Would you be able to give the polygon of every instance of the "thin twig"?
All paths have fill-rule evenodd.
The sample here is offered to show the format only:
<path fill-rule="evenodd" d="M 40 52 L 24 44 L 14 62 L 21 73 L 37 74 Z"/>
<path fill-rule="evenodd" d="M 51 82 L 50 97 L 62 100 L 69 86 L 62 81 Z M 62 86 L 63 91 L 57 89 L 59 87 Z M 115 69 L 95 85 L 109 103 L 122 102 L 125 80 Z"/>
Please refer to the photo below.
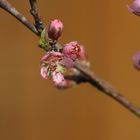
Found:
<path fill-rule="evenodd" d="M 35 26 L 38 32 L 41 33 L 44 28 L 44 26 L 38 11 L 37 0 L 29 0 L 31 8 L 31 10 L 30 11 L 33 17 L 35 22 Z"/>
<path fill-rule="evenodd" d="M 0 0 L 0 7 L 2 8 L 13 16 L 17 19 L 29 29 L 37 35 L 39 36 L 39 34 L 34 25 L 29 21 L 28 21 L 26 17 L 22 15 L 19 11 L 15 10 L 17 9 L 15 8 L 6 0 Z"/>
<path fill-rule="evenodd" d="M 109 96 L 116 100 L 118 102 L 125 107 L 135 115 L 139 117 L 140 117 L 140 109 L 131 103 L 124 97 L 114 88 L 109 83 L 95 75 L 90 69 L 84 66 L 79 63 L 76 63 L 75 66 L 76 69 L 79 70 L 80 74 L 78 77 L 74 76 L 68 77 L 67 78 L 74 81 L 78 83 L 78 84 L 82 82 L 87 82 L 91 84 L 92 86 L 96 87 L 96 88 L 104 93 Z M 4 9 L 19 20 L 22 23 L 38 36 L 39 36 L 39 32 L 36 29 L 33 24 L 32 24 L 21 14 L 13 7 L 5 0 L 0 0 L 0 7 Z M 80 82 L 79 80 L 80 78 Z"/>

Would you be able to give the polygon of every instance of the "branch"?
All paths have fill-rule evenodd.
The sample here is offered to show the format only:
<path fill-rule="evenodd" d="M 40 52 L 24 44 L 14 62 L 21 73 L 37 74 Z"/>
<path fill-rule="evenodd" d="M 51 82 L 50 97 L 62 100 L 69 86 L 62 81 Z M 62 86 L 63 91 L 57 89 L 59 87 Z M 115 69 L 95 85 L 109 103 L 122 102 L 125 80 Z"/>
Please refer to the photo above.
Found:
<path fill-rule="evenodd" d="M 18 11 L 6 0 L 0 0 L 0 7 L 4 9 L 5 11 L 9 13 L 13 16 L 23 24 L 34 33 L 38 36 L 39 36 L 39 34 L 35 27 L 34 26 L 30 21 L 28 21 L 26 17 L 25 17 Z"/>
<path fill-rule="evenodd" d="M 112 85 L 99 77 L 95 74 L 88 68 L 84 67 L 79 63 L 77 63 L 75 67 L 79 70 L 85 79 L 82 81 L 84 82 L 86 81 L 95 87 L 99 90 L 103 92 L 105 94 L 116 100 L 118 102 L 130 111 L 135 115 L 138 117 L 140 117 L 140 108 L 139 108 L 130 102 L 124 97 L 113 87 L 112 86 Z M 77 79 L 76 77 L 75 79 Z"/>
<path fill-rule="evenodd" d="M 74 81 L 78 84 L 83 82 L 87 82 L 91 84 L 91 85 L 95 87 L 99 90 L 103 92 L 105 94 L 109 96 L 118 102 L 130 111 L 135 115 L 138 117 L 140 117 L 140 109 L 131 103 L 124 97 L 113 87 L 109 83 L 95 75 L 90 69 L 84 66 L 77 62 L 75 65 L 75 67 L 80 73 L 80 75 L 74 76 L 70 76 L 66 78 Z M 16 18 L 29 29 L 38 36 L 39 36 L 39 31 L 36 30 L 36 29 L 32 23 L 31 23 L 20 13 L 5 0 L 0 0 L 0 7 L 2 8 L 8 12 Z M 40 22 L 41 24 L 41 20 L 39 14 L 36 12 L 38 12 L 36 4 L 36 0 L 30 0 L 30 3 L 33 11 L 35 11 L 35 16 L 33 12 L 32 15 L 33 15 L 35 20 L 35 24 L 39 24 L 36 22 Z M 41 29 L 43 27 L 42 25 Z M 39 16 L 39 20 L 38 18 Z M 39 21 L 36 21 L 37 20 Z"/>
<path fill-rule="evenodd" d="M 31 10 L 30 11 L 33 17 L 35 22 L 35 26 L 38 32 L 41 33 L 44 28 L 44 26 L 38 11 L 37 2 L 37 0 L 29 0 L 31 8 Z"/>

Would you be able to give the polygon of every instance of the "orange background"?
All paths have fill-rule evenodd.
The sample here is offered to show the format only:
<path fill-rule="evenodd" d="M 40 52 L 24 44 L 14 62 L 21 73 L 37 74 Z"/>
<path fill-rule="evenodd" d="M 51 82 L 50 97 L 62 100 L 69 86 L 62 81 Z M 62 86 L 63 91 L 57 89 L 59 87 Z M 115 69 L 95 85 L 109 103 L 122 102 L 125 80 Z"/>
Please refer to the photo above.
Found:
<path fill-rule="evenodd" d="M 140 123 L 139 119 L 110 98 L 98 91 L 88 84 L 82 84 L 74 88 L 68 90 L 62 91 L 55 89 L 50 81 L 43 80 L 40 75 L 40 59 L 45 53 L 37 47 L 38 39 L 35 35 L 10 15 L 0 9 L 0 140 L 134 140 L 140 140 Z M 76 40 L 85 46 L 91 61 L 92 69 L 101 77 L 112 83 L 118 89 L 131 101 L 140 106 L 140 72 L 139 72 L 133 68 L 131 60 L 133 54 L 140 49 L 140 18 L 128 12 L 126 5 L 131 2 L 127 0 L 68 0 L 40 0 L 39 3 L 40 11 L 44 23 L 48 24 L 51 19 L 60 18 L 64 24 L 64 32 L 60 41 L 64 44 L 72 40 Z M 31 16 L 29 13 L 29 6 L 28 1 L 9 0 L 12 4 L 28 18 L 33 21 Z"/>

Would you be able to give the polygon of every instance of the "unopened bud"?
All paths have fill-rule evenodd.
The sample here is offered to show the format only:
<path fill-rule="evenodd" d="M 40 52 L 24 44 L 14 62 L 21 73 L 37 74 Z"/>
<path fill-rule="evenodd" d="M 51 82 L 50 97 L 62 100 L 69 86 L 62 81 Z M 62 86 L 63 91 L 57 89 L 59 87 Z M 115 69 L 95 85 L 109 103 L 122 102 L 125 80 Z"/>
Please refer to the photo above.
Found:
<path fill-rule="evenodd" d="M 63 23 L 58 19 L 56 19 L 52 21 L 51 22 L 48 29 L 48 37 L 52 39 L 53 40 L 59 40 L 57 39 L 61 36 L 63 28 Z"/>

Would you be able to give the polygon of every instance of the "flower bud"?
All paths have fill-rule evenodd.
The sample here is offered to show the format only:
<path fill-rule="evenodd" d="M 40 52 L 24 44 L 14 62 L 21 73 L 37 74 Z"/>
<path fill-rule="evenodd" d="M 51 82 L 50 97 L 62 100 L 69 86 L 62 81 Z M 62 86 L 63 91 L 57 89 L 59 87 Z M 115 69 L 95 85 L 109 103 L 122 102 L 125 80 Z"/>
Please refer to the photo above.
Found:
<path fill-rule="evenodd" d="M 63 51 L 64 55 L 69 58 L 73 60 L 75 60 L 79 57 L 81 49 L 81 46 L 79 45 L 77 41 L 73 41 L 69 43 L 64 46 Z"/>
<path fill-rule="evenodd" d="M 132 5 L 128 6 L 128 10 L 138 16 L 140 16 L 140 0 L 133 0 L 133 1 Z"/>
<path fill-rule="evenodd" d="M 52 21 L 51 22 L 48 29 L 48 37 L 52 39 L 53 40 L 59 40 L 57 39 L 61 36 L 63 28 L 63 23 L 58 19 L 56 19 Z"/>
<path fill-rule="evenodd" d="M 136 69 L 140 70 L 140 51 L 135 54 L 134 55 L 132 58 L 133 64 Z"/>

